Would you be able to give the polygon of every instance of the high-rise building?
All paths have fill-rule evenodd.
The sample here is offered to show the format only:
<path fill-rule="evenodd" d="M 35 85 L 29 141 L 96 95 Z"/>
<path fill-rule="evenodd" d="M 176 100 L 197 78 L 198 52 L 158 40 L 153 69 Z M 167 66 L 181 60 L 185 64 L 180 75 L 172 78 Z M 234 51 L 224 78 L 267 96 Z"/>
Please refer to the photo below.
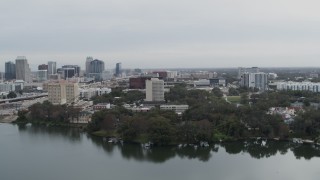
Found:
<path fill-rule="evenodd" d="M 101 60 L 96 59 L 92 61 L 89 64 L 89 72 L 88 77 L 94 77 L 96 81 L 97 80 L 102 80 L 102 73 L 103 73 L 105 69 L 105 65 L 103 61 Z"/>
<path fill-rule="evenodd" d="M 121 63 L 116 63 L 115 75 L 118 77 L 121 76 L 122 70 Z"/>
<path fill-rule="evenodd" d="M 10 61 L 9 62 L 5 62 L 5 79 L 7 80 L 11 80 L 16 78 L 16 67 L 14 63 Z"/>
<path fill-rule="evenodd" d="M 65 65 L 63 66 L 62 67 L 63 75 L 65 79 L 75 77 L 79 77 L 80 71 L 80 67 L 77 65 Z"/>
<path fill-rule="evenodd" d="M 260 71 L 261 70 L 257 67 L 255 67 L 247 68 L 239 67 L 238 70 L 238 79 L 241 79 L 241 76 L 246 73 L 259 73 Z"/>
<path fill-rule="evenodd" d="M 42 64 L 38 66 L 38 70 L 48 70 L 48 65 L 46 64 Z"/>
<path fill-rule="evenodd" d="M 258 91 L 263 91 L 268 90 L 268 74 L 261 72 L 257 73 L 244 73 L 241 78 L 240 85 L 243 87 L 252 88 L 256 88 L 260 90 Z"/>
<path fill-rule="evenodd" d="M 79 97 L 79 87 L 77 83 L 67 82 L 61 82 L 57 83 L 50 83 L 47 85 L 48 93 L 48 99 L 51 103 L 55 104 L 59 104 L 72 103 L 77 101 Z"/>
<path fill-rule="evenodd" d="M 50 61 L 48 63 L 48 76 L 52 75 L 53 74 L 57 74 L 56 62 Z"/>
<path fill-rule="evenodd" d="M 75 74 L 75 69 L 73 68 L 63 68 L 62 70 L 64 79 L 66 79 L 70 78 L 75 77 L 76 73 Z"/>
<path fill-rule="evenodd" d="M 146 101 L 150 101 L 159 102 L 164 101 L 164 81 L 156 78 L 151 78 L 151 80 L 146 80 Z"/>
<path fill-rule="evenodd" d="M 86 58 L 86 69 L 85 70 L 86 76 L 88 76 L 90 72 L 90 64 L 92 60 L 93 62 L 93 57 L 90 56 Z"/>
<path fill-rule="evenodd" d="M 47 70 L 38 70 L 37 74 L 37 78 L 39 82 L 42 82 L 47 80 L 48 79 L 48 75 Z"/>
<path fill-rule="evenodd" d="M 18 80 L 22 80 L 26 82 L 31 82 L 31 70 L 30 70 L 28 62 L 25 56 L 18 56 L 16 60 L 16 79 Z"/>

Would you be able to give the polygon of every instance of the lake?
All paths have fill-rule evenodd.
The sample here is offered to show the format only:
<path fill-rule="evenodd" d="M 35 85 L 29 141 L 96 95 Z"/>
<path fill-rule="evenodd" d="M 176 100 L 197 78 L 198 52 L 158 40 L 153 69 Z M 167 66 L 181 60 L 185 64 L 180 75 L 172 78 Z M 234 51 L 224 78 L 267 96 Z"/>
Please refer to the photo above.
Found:
<path fill-rule="evenodd" d="M 223 143 L 212 145 L 208 148 L 179 147 L 157 147 L 146 149 L 137 144 L 114 144 L 106 142 L 101 138 L 91 136 L 76 129 L 30 126 L 20 126 L 8 124 L 0 124 L 0 180 L 98 180 L 102 179 L 119 180 L 165 180 L 257 180 L 320 180 L 320 148 L 309 145 L 299 145 L 287 142 L 268 141 L 264 144 L 260 141 L 250 141 Z"/>

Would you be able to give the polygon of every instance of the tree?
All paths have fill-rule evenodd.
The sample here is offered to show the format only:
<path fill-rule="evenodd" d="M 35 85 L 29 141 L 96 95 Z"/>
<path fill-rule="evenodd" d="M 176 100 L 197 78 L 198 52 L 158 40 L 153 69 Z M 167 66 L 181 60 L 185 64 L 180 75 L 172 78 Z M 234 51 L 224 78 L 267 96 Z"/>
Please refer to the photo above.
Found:
<path fill-rule="evenodd" d="M 7 96 L 8 99 L 15 98 L 17 97 L 16 93 L 12 91 L 11 90 Z"/>
<path fill-rule="evenodd" d="M 220 88 L 216 87 L 214 88 L 213 88 L 212 92 L 214 96 L 219 97 L 217 98 L 221 98 L 223 95 L 222 90 L 221 92 Z"/>
<path fill-rule="evenodd" d="M 232 88 L 229 88 L 229 92 L 228 90 L 229 96 L 239 96 L 239 92 L 234 88 L 230 87 Z"/>
<path fill-rule="evenodd" d="M 149 140 L 158 145 L 168 145 L 174 138 L 174 129 L 170 123 L 171 122 L 167 119 L 162 117 L 157 117 L 153 119 L 152 119 L 148 133 Z"/>
<path fill-rule="evenodd" d="M 242 104 L 248 104 L 249 102 L 248 94 L 246 93 L 241 93 L 241 97 L 240 102 Z"/>

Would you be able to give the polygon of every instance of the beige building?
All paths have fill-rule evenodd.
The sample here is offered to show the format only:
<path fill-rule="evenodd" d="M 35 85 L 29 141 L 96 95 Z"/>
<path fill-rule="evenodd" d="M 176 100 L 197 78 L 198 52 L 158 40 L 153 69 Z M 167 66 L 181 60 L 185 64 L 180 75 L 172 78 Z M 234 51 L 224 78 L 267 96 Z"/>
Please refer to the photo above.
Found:
<path fill-rule="evenodd" d="M 151 80 L 146 80 L 146 101 L 164 101 L 164 81 L 156 78 L 151 78 Z"/>
<path fill-rule="evenodd" d="M 66 97 L 67 103 L 71 103 L 76 102 L 79 100 L 79 95 L 80 95 L 78 83 L 66 83 Z"/>
<path fill-rule="evenodd" d="M 48 93 L 48 101 L 54 104 L 61 104 L 72 103 L 78 101 L 79 97 L 79 87 L 77 83 L 65 82 L 60 82 L 56 83 L 48 83 L 47 87 Z"/>
<path fill-rule="evenodd" d="M 65 84 L 63 83 L 50 83 L 47 85 L 48 95 L 48 100 L 53 104 L 65 104 L 67 102 L 66 99 L 66 91 Z"/>

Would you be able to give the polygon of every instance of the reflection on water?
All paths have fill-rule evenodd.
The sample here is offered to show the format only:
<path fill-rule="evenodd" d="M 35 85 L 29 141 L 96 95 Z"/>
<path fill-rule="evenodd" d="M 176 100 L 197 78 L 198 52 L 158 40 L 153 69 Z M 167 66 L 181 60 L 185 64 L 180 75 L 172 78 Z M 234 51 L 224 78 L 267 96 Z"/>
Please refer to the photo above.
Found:
<path fill-rule="evenodd" d="M 231 142 L 225 142 L 217 144 L 213 144 L 209 147 L 205 148 L 186 145 L 179 148 L 178 146 L 160 147 L 153 147 L 149 149 L 144 148 L 138 144 L 119 144 L 109 143 L 98 137 L 86 135 L 78 129 L 55 127 L 33 126 L 29 125 L 25 126 L 19 126 L 19 133 L 27 133 L 28 135 L 37 137 L 42 136 L 48 136 L 51 138 L 59 137 L 74 143 L 81 142 L 82 138 L 86 137 L 92 141 L 96 146 L 103 149 L 109 156 L 115 151 L 119 151 L 124 159 L 130 160 L 132 159 L 138 161 L 146 161 L 156 163 L 162 163 L 172 158 L 178 157 L 182 159 L 184 158 L 191 159 L 197 159 L 204 162 L 208 161 L 215 156 L 218 151 L 225 151 L 230 154 L 241 154 L 248 153 L 252 157 L 257 159 L 270 157 L 279 154 L 284 155 L 289 152 L 292 151 L 297 159 L 303 158 L 308 160 L 316 157 L 320 157 L 320 148 L 312 145 L 300 145 L 284 141 L 260 140 L 255 140 Z"/>
<path fill-rule="evenodd" d="M 81 130 L 77 128 L 57 127 L 49 127 L 45 126 L 26 124 L 28 125 L 18 125 L 19 132 L 22 133 L 20 134 L 27 133 L 29 137 L 30 136 L 39 137 L 44 136 L 52 138 L 50 139 L 57 138 L 63 138 L 73 143 L 78 142 L 81 140 L 81 135 L 82 131 Z"/>

